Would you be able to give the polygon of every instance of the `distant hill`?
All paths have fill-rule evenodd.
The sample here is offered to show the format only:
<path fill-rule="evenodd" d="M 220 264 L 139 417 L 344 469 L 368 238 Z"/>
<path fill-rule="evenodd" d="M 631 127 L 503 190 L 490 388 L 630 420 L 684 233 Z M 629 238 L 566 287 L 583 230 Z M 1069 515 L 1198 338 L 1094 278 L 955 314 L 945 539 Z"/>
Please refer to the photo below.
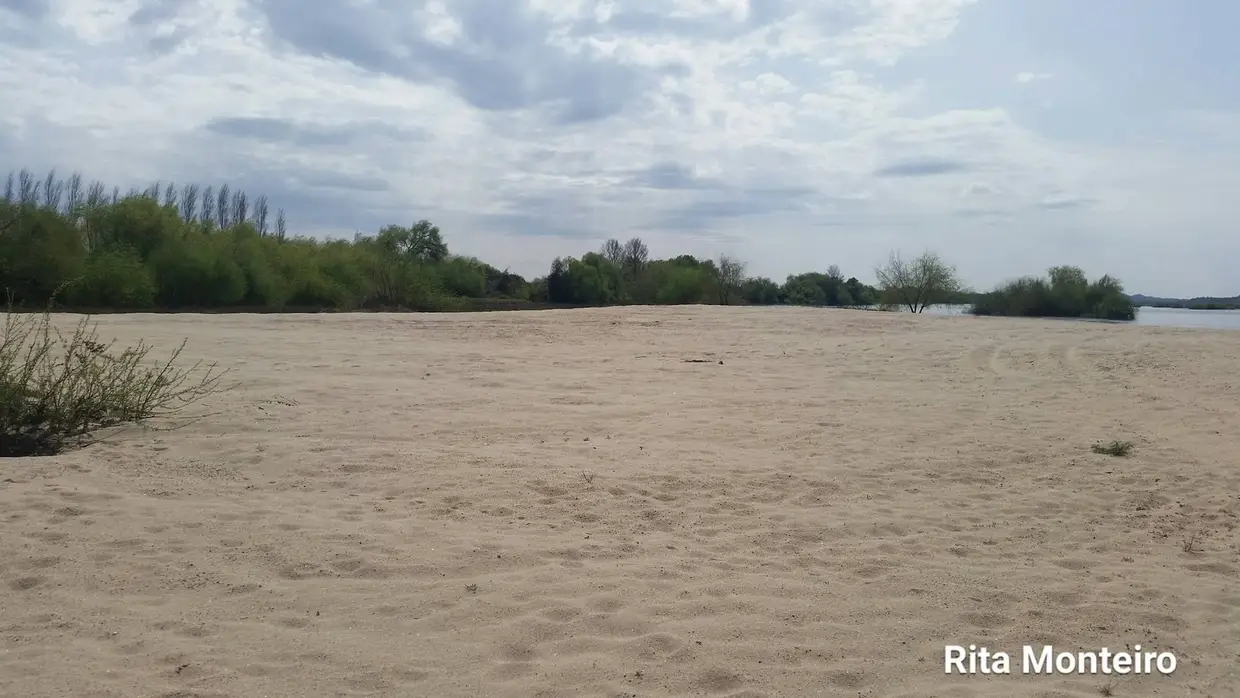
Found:
<path fill-rule="evenodd" d="M 1240 309 L 1240 296 L 1226 297 L 1196 297 L 1188 299 L 1155 297 L 1132 293 L 1129 297 L 1136 306 L 1200 309 Z"/>

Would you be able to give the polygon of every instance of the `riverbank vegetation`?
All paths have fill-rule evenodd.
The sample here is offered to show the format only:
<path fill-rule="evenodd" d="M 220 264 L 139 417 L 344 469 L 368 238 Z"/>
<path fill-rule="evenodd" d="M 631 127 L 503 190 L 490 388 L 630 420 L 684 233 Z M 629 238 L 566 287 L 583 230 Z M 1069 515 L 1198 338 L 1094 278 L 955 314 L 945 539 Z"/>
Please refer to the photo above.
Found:
<path fill-rule="evenodd" d="M 1135 319 L 1136 308 L 1118 280 L 1106 275 L 1090 282 L 1081 269 L 1070 266 L 1059 266 L 1049 269 L 1047 278 L 1027 277 L 1008 282 L 990 293 L 980 295 L 973 304 L 971 311 L 974 315 L 993 315 L 1039 317 L 1084 318 L 1127 321 Z"/>
<path fill-rule="evenodd" d="M 1133 319 L 1135 310 L 1116 279 L 1105 276 L 1091 283 L 1074 267 L 1055 267 L 1049 279 L 1024 278 L 979 295 L 964 286 L 953 267 L 930 251 L 908 261 L 896 253 L 874 271 L 876 286 L 844 274 L 837 264 L 777 280 L 747 274 L 745 262 L 727 255 L 708 260 L 689 255 L 654 260 L 642 239 L 608 240 L 596 251 L 553 259 L 546 275 L 531 280 L 473 257 L 453 253 L 439 228 L 426 219 L 342 240 L 322 240 L 293 234 L 282 209 L 273 209 L 266 198 L 222 185 L 155 183 L 144 190 L 122 191 L 74 174 L 61 180 L 54 171 L 40 178 L 24 170 L 8 175 L 0 203 L 0 284 L 19 305 L 45 307 L 55 295 L 60 309 L 91 311 L 263 311 L 376 309 L 436 311 L 645 304 L 789 305 L 919 311 L 936 304 L 970 304 L 975 314 Z"/>
<path fill-rule="evenodd" d="M 385 227 L 371 235 L 357 235 L 351 240 L 318 240 L 290 233 L 283 210 L 272 210 L 266 198 L 230 188 L 166 183 L 124 193 L 76 174 L 62 180 L 53 172 L 40 179 L 25 170 L 8 176 L 0 211 L 0 283 L 21 306 L 44 306 L 58 290 L 59 307 L 86 310 L 310 310 L 399 309 L 428 311 L 623 304 L 784 304 L 818 306 L 868 306 L 878 302 L 879 290 L 828 265 L 826 271 L 790 275 L 782 282 L 746 275 L 744 263 L 726 255 L 714 260 L 685 255 L 654 260 L 642 239 L 609 240 L 597 251 L 553 260 L 547 276 L 529 280 L 475 258 L 452 253 L 439 228 L 427 220 Z"/>
<path fill-rule="evenodd" d="M 1196 297 L 1187 299 L 1177 298 L 1165 298 L 1149 296 L 1134 293 L 1130 298 L 1137 307 L 1176 308 L 1195 310 L 1240 310 L 1240 296 L 1226 297 Z"/>

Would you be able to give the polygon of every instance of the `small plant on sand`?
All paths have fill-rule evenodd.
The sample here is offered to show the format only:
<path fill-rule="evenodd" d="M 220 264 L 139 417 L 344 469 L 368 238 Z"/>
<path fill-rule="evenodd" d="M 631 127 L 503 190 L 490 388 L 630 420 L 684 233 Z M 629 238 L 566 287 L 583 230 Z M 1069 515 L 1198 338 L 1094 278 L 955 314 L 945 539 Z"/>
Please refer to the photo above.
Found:
<path fill-rule="evenodd" d="M 1114 678 L 1111 678 L 1108 682 L 1099 688 L 1099 692 L 1102 696 L 1109 697 L 1115 695 L 1115 691 L 1116 683 Z"/>
<path fill-rule="evenodd" d="M 1095 443 L 1092 448 L 1093 453 L 1118 457 L 1125 457 L 1129 455 L 1133 449 L 1133 444 L 1129 441 L 1114 440 L 1108 443 Z"/>
<path fill-rule="evenodd" d="M 1192 554 L 1199 552 L 1198 544 L 1201 537 L 1200 533 L 1195 533 L 1184 539 L 1182 543 L 1182 548 L 1185 553 Z"/>
<path fill-rule="evenodd" d="M 52 326 L 50 310 L 40 314 L 17 313 L 9 302 L 0 340 L 0 457 L 51 455 L 62 451 L 100 429 L 173 415 L 198 400 L 225 389 L 220 383 L 226 371 L 217 370 L 216 366 L 196 364 L 185 369 L 175 367 L 185 342 L 163 363 L 147 362 L 151 347 L 143 343 L 119 351 L 100 341 L 90 318 L 83 318 L 68 337 Z"/>

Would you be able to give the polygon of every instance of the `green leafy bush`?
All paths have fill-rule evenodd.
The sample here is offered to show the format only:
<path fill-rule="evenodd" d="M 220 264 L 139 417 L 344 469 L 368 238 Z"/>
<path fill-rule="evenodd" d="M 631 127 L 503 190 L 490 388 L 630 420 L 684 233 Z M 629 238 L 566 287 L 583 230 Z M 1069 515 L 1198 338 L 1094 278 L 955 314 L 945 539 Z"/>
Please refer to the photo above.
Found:
<path fill-rule="evenodd" d="M 971 312 L 976 315 L 991 315 L 1043 317 L 1087 318 L 1126 321 L 1135 319 L 1136 308 L 1125 294 L 1119 281 L 1109 276 L 1104 276 L 1090 283 L 1080 269 L 1068 266 L 1050 268 L 1047 278 L 1026 277 L 1009 282 L 991 292 L 979 296 L 974 303 Z"/>
<path fill-rule="evenodd" d="M 175 414 L 186 407 L 223 389 L 220 381 L 225 374 L 213 365 L 204 367 L 197 363 L 185 370 L 174 366 L 184 347 L 184 342 L 166 361 L 153 364 L 147 360 L 152 348 L 143 343 L 120 350 L 99 341 L 95 327 L 85 317 L 67 338 L 52 326 L 50 312 L 39 315 L 18 313 L 10 306 L 6 315 L 0 346 L 0 457 L 55 454 L 101 429 Z"/>
<path fill-rule="evenodd" d="M 84 275 L 69 286 L 68 297 L 72 304 L 81 307 L 128 309 L 140 309 L 154 305 L 157 289 L 154 274 L 143 262 L 137 251 L 130 247 L 117 247 L 99 252 L 89 258 Z"/>

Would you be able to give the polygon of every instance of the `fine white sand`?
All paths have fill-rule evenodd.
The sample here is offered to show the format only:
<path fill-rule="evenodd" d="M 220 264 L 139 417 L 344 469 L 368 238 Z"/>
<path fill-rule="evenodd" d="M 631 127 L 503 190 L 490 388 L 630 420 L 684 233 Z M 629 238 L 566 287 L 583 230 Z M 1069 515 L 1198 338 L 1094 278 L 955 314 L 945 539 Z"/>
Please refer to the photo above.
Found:
<path fill-rule="evenodd" d="M 0 694 L 7 696 L 976 696 L 1099 696 L 1109 681 L 1091 676 L 1001 676 L 944 676 L 943 645 L 973 643 L 1017 654 L 1025 643 L 1075 650 L 1142 644 L 1180 659 L 1174 676 L 1118 676 L 1109 690 L 1116 696 L 1240 696 L 1240 333 L 1030 320 L 926 317 L 838 310 L 694 307 L 439 315 L 121 315 L 98 317 L 104 338 L 149 339 L 164 354 L 188 336 L 188 356 L 232 366 L 240 387 L 204 406 L 215 413 L 177 431 L 131 429 L 83 450 L 49 458 L 0 460 Z M 1095 440 L 1133 440 L 1128 459 L 1090 453 Z"/>

